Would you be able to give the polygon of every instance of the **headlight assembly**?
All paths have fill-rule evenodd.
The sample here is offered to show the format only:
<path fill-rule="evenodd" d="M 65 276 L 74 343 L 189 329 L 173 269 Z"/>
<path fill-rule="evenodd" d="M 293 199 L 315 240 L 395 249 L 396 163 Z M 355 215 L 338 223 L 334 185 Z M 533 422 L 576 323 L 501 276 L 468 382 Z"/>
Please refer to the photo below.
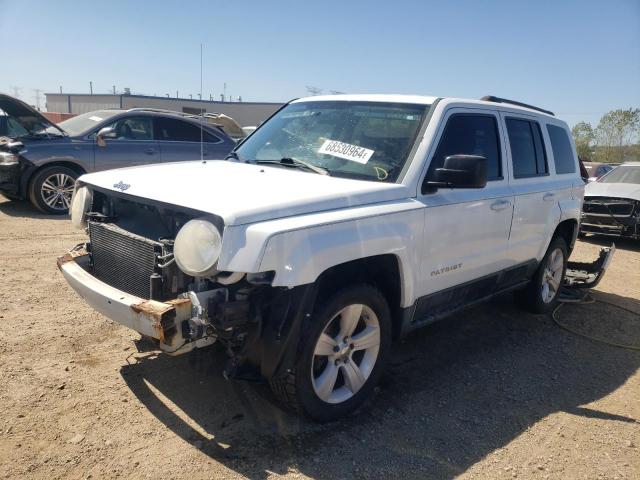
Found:
<path fill-rule="evenodd" d="M 209 276 L 216 273 L 217 262 L 221 252 L 222 239 L 219 231 L 213 224 L 206 220 L 200 219 L 194 219 L 186 223 L 179 231 L 175 239 L 174 246 L 174 257 L 177 264 L 181 271 L 191 276 Z"/>
<path fill-rule="evenodd" d="M 77 184 L 72 198 L 71 208 L 70 210 L 72 226 L 77 229 L 84 229 L 86 222 L 86 215 L 92 204 L 92 192 L 85 186 L 78 187 Z"/>
<path fill-rule="evenodd" d="M 18 155 L 8 152 L 0 152 L 0 165 L 10 166 L 19 164 L 19 159 Z"/>

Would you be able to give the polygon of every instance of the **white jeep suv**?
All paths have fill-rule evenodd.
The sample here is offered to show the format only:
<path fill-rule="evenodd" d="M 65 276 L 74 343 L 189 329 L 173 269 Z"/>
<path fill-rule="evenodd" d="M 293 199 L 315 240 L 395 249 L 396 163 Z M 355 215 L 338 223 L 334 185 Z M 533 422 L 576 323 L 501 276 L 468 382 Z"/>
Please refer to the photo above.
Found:
<path fill-rule="evenodd" d="M 508 290 L 515 290 L 521 303 L 536 313 L 553 308 L 578 229 L 583 191 L 575 149 L 566 123 L 535 107 L 494 97 L 478 100 L 392 95 L 339 95 L 298 99 L 285 105 L 236 148 L 225 161 L 196 161 L 127 168 L 85 175 L 78 180 L 72 206 L 72 223 L 86 230 L 90 239 L 60 258 L 57 264 L 71 286 L 100 313 L 157 341 L 160 349 L 174 355 L 220 341 L 230 355 L 224 373 L 231 378 L 266 379 L 284 402 L 323 422 L 350 413 L 370 395 L 388 359 L 391 341 L 462 308 Z"/>

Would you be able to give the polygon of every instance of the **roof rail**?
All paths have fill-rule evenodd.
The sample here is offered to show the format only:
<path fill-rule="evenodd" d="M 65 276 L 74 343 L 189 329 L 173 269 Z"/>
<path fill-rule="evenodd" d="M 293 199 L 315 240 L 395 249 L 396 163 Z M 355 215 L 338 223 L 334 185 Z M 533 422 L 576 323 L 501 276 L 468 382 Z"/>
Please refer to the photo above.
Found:
<path fill-rule="evenodd" d="M 503 103 L 510 104 L 530 109 L 544 113 L 553 116 L 555 116 L 553 112 L 537 107 L 531 105 L 516 101 L 506 99 L 494 96 L 489 95 L 481 98 L 480 100 L 485 101 L 499 103 Z"/>
<path fill-rule="evenodd" d="M 199 117 L 199 115 L 190 113 L 174 111 L 165 109 L 150 108 L 144 107 L 136 107 L 127 110 L 128 112 L 137 111 L 141 111 L 161 113 L 165 113 L 177 115 L 187 117 Z"/>

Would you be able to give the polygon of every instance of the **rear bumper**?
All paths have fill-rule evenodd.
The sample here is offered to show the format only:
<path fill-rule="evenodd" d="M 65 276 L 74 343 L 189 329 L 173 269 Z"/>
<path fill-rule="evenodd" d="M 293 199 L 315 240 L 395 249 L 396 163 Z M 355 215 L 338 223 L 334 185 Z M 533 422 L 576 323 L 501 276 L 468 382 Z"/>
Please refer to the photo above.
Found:
<path fill-rule="evenodd" d="M 191 317 L 191 303 L 188 299 L 178 298 L 165 302 L 144 299 L 121 291 L 99 280 L 88 272 L 89 256 L 85 248 L 78 248 L 57 259 L 58 267 L 69 284 L 87 303 L 97 311 L 116 322 L 147 336 L 158 340 L 161 348 L 168 353 L 176 353 L 185 345 L 185 341 L 181 334 L 180 324 Z"/>

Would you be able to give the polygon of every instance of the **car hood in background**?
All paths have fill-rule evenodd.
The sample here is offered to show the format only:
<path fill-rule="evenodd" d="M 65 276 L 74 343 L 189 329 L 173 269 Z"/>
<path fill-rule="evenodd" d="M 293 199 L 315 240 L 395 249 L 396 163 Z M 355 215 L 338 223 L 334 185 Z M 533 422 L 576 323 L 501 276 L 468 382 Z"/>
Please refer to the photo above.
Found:
<path fill-rule="evenodd" d="M 628 198 L 636 200 L 640 200 L 640 185 L 627 183 L 613 183 L 593 182 L 585 185 L 585 197 L 594 196 Z"/>
<path fill-rule="evenodd" d="M 5 94 L 0 94 L 0 109 L 4 111 L 7 115 L 11 117 L 30 133 L 34 133 L 50 127 L 53 127 L 65 134 L 62 129 L 28 104 Z"/>
<path fill-rule="evenodd" d="M 119 169 L 85 175 L 80 178 L 80 182 L 113 191 L 119 191 L 125 194 L 222 216 L 226 225 L 238 225 L 279 218 L 408 198 L 410 193 L 406 186 L 398 184 L 347 179 L 321 175 L 291 168 L 250 164 L 219 160 L 169 163 Z"/>

